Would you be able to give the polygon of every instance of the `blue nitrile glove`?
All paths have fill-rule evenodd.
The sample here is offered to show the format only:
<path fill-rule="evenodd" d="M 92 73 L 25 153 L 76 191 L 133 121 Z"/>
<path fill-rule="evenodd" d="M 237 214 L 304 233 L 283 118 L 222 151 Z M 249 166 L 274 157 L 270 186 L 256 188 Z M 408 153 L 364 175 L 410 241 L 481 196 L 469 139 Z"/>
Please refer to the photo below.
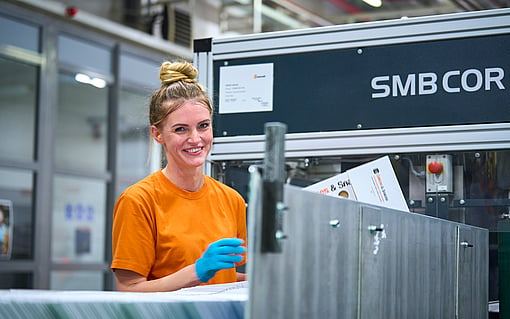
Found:
<path fill-rule="evenodd" d="M 224 238 L 226 239 L 221 239 L 211 244 L 203 254 L 201 258 L 196 261 L 195 266 L 196 273 L 201 282 L 207 282 L 214 276 L 217 271 L 224 269 L 228 269 L 236 267 L 234 263 L 242 261 L 242 255 L 245 251 L 245 247 L 239 246 L 243 244 L 243 240 L 236 238 Z"/>

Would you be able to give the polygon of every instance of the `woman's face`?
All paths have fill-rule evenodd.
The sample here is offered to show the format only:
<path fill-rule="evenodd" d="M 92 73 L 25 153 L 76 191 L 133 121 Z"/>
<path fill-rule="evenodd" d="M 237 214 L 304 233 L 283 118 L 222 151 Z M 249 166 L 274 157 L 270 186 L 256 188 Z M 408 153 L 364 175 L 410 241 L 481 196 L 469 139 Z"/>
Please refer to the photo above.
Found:
<path fill-rule="evenodd" d="M 207 107 L 197 102 L 185 102 L 182 106 L 167 116 L 159 130 L 153 127 L 152 131 L 155 139 L 164 146 L 169 166 L 183 169 L 201 167 L 210 151 L 213 138 L 211 116 Z"/>

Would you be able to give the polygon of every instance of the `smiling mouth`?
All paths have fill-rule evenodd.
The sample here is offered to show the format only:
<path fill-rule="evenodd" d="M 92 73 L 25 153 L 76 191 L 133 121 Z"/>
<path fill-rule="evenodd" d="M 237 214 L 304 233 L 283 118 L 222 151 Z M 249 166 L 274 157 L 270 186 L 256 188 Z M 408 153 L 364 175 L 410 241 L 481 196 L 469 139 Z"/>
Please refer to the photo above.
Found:
<path fill-rule="evenodd" d="M 203 151 L 203 147 L 199 147 L 195 148 L 184 150 L 185 152 L 190 153 L 196 153 L 201 151 L 202 149 Z"/>

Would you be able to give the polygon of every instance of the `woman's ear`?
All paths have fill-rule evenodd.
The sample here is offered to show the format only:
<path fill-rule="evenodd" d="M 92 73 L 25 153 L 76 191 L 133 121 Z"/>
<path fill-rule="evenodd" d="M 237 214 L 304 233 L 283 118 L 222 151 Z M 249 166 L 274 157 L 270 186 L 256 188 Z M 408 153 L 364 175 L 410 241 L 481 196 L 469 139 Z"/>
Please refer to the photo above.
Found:
<path fill-rule="evenodd" d="M 155 126 L 151 126 L 151 134 L 156 141 L 157 142 L 160 144 L 164 143 L 163 142 L 161 135 L 158 128 Z"/>

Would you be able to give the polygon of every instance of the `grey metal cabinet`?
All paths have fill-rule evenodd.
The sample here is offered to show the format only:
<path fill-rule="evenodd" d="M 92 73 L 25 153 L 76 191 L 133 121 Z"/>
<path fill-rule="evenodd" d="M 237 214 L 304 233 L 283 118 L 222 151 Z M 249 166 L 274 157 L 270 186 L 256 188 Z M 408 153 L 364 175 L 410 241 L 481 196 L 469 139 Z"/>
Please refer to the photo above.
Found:
<path fill-rule="evenodd" d="M 481 284 L 488 280 L 488 261 L 487 252 L 484 252 L 484 247 L 488 247 L 488 236 L 476 229 L 462 225 L 457 226 L 458 238 L 457 252 L 458 268 L 457 277 L 458 275 L 458 282 L 456 291 L 457 295 L 458 311 L 458 318 L 483 318 L 487 317 L 487 311 L 488 304 L 484 301 L 488 298 L 487 293 L 486 284 Z"/>
<path fill-rule="evenodd" d="M 451 223 L 421 215 L 370 207 L 361 205 L 361 263 L 359 276 L 361 281 L 360 318 L 370 318 L 377 312 L 377 318 L 455 318 L 456 231 Z"/>
<path fill-rule="evenodd" d="M 309 192 L 293 186 L 286 186 L 284 196 L 287 209 L 283 217 L 283 231 L 286 237 L 281 241 L 281 253 L 262 253 L 257 250 L 257 242 L 262 235 L 252 224 L 249 276 L 250 284 L 249 301 L 246 314 L 248 318 L 425 318 L 487 318 L 488 296 L 488 230 L 427 216 L 383 208 L 341 198 L 335 198 Z"/>

